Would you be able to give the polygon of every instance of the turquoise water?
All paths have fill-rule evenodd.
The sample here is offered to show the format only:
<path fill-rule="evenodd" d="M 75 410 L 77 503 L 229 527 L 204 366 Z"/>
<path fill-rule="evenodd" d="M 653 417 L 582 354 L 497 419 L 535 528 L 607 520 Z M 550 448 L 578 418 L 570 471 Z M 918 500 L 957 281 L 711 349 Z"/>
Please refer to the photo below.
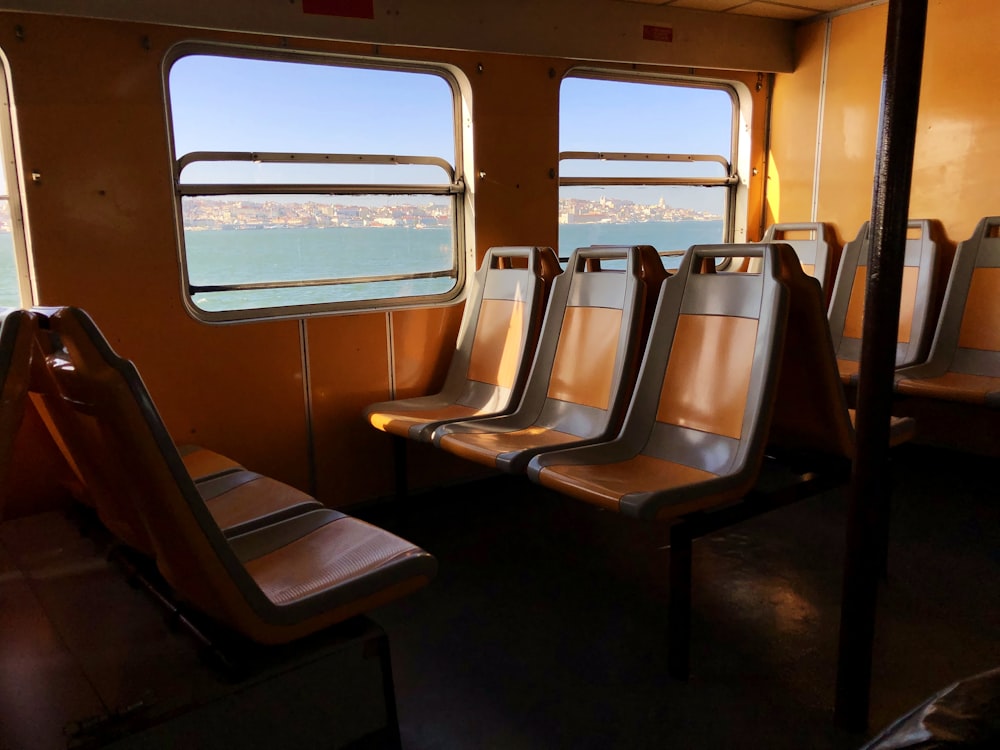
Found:
<path fill-rule="evenodd" d="M 403 273 L 450 272 L 452 236 L 450 227 L 415 229 L 403 227 L 364 228 L 338 227 L 232 231 L 228 230 L 188 231 L 186 235 L 187 253 L 190 283 L 196 286 L 361 277 Z M 193 301 L 201 309 L 215 311 L 437 294 L 445 293 L 454 286 L 454 276 L 438 278 L 263 290 L 240 290 L 220 292 L 199 291 L 194 294 Z"/>
<path fill-rule="evenodd" d="M 12 238 L 10 233 L 0 233 L 0 306 L 19 307 L 21 303 L 19 294 Z"/>
<path fill-rule="evenodd" d="M 340 227 L 234 231 L 218 230 L 186 232 L 189 275 L 193 285 L 220 285 L 275 281 L 360 277 L 394 273 L 451 272 L 452 229 L 389 227 L 375 229 Z M 198 307 L 210 311 L 217 311 L 447 293 L 454 286 L 454 278 L 448 275 L 438 278 L 283 289 L 198 292 L 193 299 Z M 722 221 L 692 221 L 631 224 L 595 224 L 559 225 L 560 254 L 567 256 L 577 247 L 598 244 L 650 244 L 662 251 L 685 249 L 693 244 L 722 242 Z M 11 234 L 0 234 L 0 305 L 17 306 L 19 302 Z M 677 260 L 665 259 L 666 265 L 676 267 Z"/>
<path fill-rule="evenodd" d="M 698 244 L 719 243 L 723 241 L 723 221 L 710 221 L 651 222 L 628 224 L 566 224 L 559 227 L 560 256 L 566 257 L 577 247 L 600 244 L 625 245 L 651 245 L 660 251 L 685 250 L 692 245 Z"/>

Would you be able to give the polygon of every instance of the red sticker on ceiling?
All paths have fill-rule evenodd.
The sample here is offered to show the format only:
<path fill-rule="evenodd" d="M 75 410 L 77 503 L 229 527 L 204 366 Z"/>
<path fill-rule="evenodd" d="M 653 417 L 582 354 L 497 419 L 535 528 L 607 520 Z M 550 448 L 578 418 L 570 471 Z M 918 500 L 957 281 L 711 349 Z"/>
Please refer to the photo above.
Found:
<path fill-rule="evenodd" d="M 374 19 L 374 0 L 302 0 L 303 13 L 312 14 L 367 19 Z"/>

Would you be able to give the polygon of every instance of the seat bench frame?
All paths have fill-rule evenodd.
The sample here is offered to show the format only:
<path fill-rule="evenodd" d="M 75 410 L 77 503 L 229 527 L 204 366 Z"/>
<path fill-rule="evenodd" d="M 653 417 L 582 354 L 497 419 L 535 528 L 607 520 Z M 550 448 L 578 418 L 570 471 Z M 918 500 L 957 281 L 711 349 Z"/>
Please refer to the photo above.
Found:
<path fill-rule="evenodd" d="M 686 681 L 690 675 L 691 613 L 693 571 L 692 544 L 695 540 L 766 513 L 845 485 L 850 476 L 850 462 L 841 458 L 817 460 L 814 456 L 808 466 L 768 457 L 764 461 L 757 484 L 749 493 L 736 503 L 716 509 L 699 511 L 679 518 L 670 528 L 667 657 L 668 674 L 675 679 Z"/>

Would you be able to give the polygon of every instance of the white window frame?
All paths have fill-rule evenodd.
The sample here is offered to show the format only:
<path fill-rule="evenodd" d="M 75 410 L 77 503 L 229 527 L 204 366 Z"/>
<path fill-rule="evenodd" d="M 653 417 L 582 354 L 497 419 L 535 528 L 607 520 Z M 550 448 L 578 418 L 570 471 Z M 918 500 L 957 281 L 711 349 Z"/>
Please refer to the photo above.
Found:
<path fill-rule="evenodd" d="M 467 188 L 465 175 L 472 167 L 470 92 L 463 75 L 454 66 L 316 53 L 300 53 L 265 48 L 199 43 L 179 43 L 165 56 L 163 75 L 181 275 L 182 301 L 192 317 L 207 322 L 227 322 L 282 318 L 300 318 L 312 315 L 433 306 L 460 301 L 465 294 L 468 270 L 473 264 L 474 249 L 468 239 L 472 237 L 472 191 Z M 170 70 L 175 62 L 187 56 L 215 56 L 265 61 L 303 63 L 436 75 L 446 82 L 454 94 L 454 165 L 441 158 L 415 155 L 381 154 L 247 152 L 230 151 L 175 153 L 169 86 Z M 182 204 L 183 198 L 226 195 L 239 196 L 262 195 L 342 196 L 433 195 L 449 197 L 451 206 L 453 249 L 451 269 L 439 272 L 387 273 L 376 276 L 349 277 L 200 286 L 191 283 L 187 259 Z M 181 172 L 190 164 L 209 161 L 315 164 L 418 165 L 440 167 L 445 179 L 435 184 L 392 183 L 356 184 L 344 183 L 181 183 Z M 200 292 L 298 288 L 398 281 L 442 277 L 455 278 L 454 286 L 444 293 L 401 297 L 389 297 L 219 311 L 207 310 L 196 305 L 193 297 Z"/>
<path fill-rule="evenodd" d="M 17 130 L 17 123 L 8 63 L 5 55 L 0 50 L 0 102 L 3 106 L 3 113 L 0 117 L 0 144 L 4 161 L 7 193 L 0 196 L 0 200 L 7 200 L 11 224 L 11 232 L 20 303 L 22 307 L 33 307 L 37 301 L 37 291 L 34 285 L 34 270 L 29 249 L 27 225 L 24 209 Z"/>
<path fill-rule="evenodd" d="M 559 187 L 578 186 L 665 186 L 722 187 L 726 189 L 725 209 L 723 215 L 723 242 L 745 242 L 748 199 L 747 175 L 750 170 L 750 93 L 746 86 L 737 81 L 719 80 L 694 77 L 669 76 L 582 68 L 574 68 L 566 72 L 563 80 L 574 78 L 594 79 L 622 83 L 634 83 L 717 90 L 729 94 L 733 103 L 733 116 L 729 156 L 718 154 L 560 151 L 559 162 L 585 160 L 634 162 L 717 163 L 724 167 L 724 177 L 705 175 L 685 177 L 675 176 L 651 177 L 563 177 L 560 168 Z M 661 251 L 662 256 L 678 254 L 671 251 Z"/>

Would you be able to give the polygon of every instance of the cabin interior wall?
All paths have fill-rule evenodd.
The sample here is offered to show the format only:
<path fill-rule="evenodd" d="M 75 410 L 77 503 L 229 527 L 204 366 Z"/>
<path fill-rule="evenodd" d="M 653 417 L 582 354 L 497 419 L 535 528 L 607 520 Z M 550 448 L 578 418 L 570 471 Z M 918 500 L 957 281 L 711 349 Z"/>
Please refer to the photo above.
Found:
<path fill-rule="evenodd" d="M 287 320 L 209 326 L 191 319 L 182 303 L 161 60 L 173 44 L 191 39 L 436 61 L 458 67 L 469 80 L 473 116 L 475 223 L 471 240 L 476 264 L 490 245 L 557 244 L 558 92 L 561 79 L 577 63 L 556 58 L 390 47 L 208 31 L 126 22 L 72 18 L 0 11 L 0 45 L 8 56 L 24 173 L 39 172 L 40 180 L 26 182 L 25 203 L 30 223 L 38 305 L 77 305 L 90 312 L 118 352 L 136 362 L 175 441 L 204 445 L 315 494 L 333 507 L 392 493 L 391 451 L 388 439 L 365 424 L 361 410 L 372 401 L 433 390 L 441 384 L 461 317 L 461 306 Z M 757 89 L 758 74 L 643 66 L 646 72 L 740 80 L 753 97 L 750 164 L 762 174 L 766 90 Z M 411 462 L 413 486 L 453 481 L 482 470 L 429 450 Z M 762 177 L 749 177 L 748 206 L 762 206 Z M 35 455 L 53 448 L 38 444 Z"/>
<path fill-rule="evenodd" d="M 853 239 L 862 222 L 870 218 L 887 12 L 884 3 L 802 26 L 797 32 L 797 68 L 793 74 L 777 74 L 773 106 L 767 212 L 770 220 L 792 222 L 815 220 L 833 223 L 840 243 Z M 930 0 L 910 204 L 910 217 L 939 219 L 952 245 L 970 235 L 980 217 L 1000 213 L 990 168 L 1000 157 L 1000 144 L 994 136 L 1000 126 L 1000 101 L 992 94 L 1000 67 L 1000 50 L 983 35 L 1000 22 L 1000 6 L 989 0 Z M 821 75 L 824 54 L 828 59 L 825 80 Z M 818 132 L 820 146 L 816 160 L 815 136 Z M 822 123 L 816 127 L 818 112 L 823 111 Z M 816 203 L 815 217 L 810 216 L 811 204 Z M 947 262 L 941 270 L 942 281 L 947 272 Z"/>

